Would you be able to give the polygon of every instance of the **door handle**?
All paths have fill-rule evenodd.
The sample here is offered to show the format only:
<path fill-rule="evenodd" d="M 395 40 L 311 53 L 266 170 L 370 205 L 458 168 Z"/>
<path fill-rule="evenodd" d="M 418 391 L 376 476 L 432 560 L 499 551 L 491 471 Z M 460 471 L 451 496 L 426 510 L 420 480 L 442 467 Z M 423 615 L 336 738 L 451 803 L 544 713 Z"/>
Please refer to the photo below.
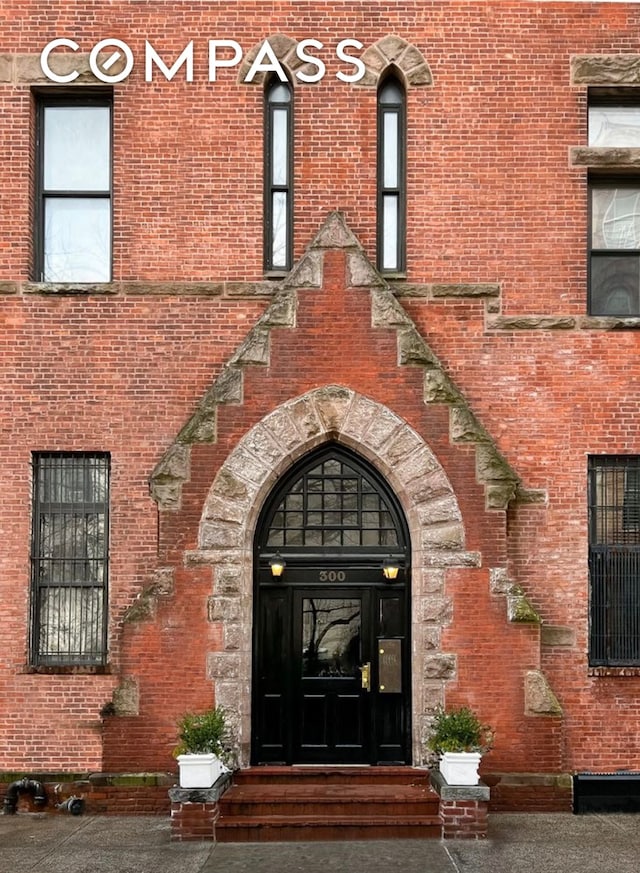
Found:
<path fill-rule="evenodd" d="M 370 677 L 371 665 L 369 661 L 358 668 L 361 673 L 362 688 L 365 690 L 370 691 Z"/>

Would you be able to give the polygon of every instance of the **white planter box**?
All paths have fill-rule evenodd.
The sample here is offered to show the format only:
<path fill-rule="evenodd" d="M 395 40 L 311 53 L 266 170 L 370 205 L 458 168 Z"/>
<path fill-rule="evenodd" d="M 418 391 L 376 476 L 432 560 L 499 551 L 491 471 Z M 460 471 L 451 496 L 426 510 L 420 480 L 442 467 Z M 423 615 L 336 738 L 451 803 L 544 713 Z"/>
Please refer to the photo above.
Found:
<path fill-rule="evenodd" d="M 447 752 L 442 754 L 440 762 L 440 772 L 449 785 L 477 785 L 479 781 L 478 770 L 481 758 L 481 753 L 466 752 L 460 753 Z"/>
<path fill-rule="evenodd" d="M 180 788 L 210 788 L 218 778 L 229 770 L 215 754 L 188 754 L 178 756 L 180 780 Z"/>

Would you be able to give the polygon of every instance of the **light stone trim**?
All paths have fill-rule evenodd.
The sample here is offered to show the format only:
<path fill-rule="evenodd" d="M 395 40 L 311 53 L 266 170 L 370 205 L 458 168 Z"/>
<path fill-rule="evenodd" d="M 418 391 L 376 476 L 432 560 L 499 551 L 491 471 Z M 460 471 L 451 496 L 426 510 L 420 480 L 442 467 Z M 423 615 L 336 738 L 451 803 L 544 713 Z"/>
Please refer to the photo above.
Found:
<path fill-rule="evenodd" d="M 618 168 L 632 168 L 637 169 L 640 165 L 640 148 L 606 147 L 569 147 L 569 162 L 571 167 L 609 168 L 614 170 Z"/>
<path fill-rule="evenodd" d="M 532 670 L 526 672 L 524 685 L 525 697 L 525 715 L 562 716 L 563 712 L 562 707 L 557 698 L 551 689 L 545 675 L 539 670 Z"/>
<path fill-rule="evenodd" d="M 229 297 L 238 298 L 273 297 L 278 288 L 277 283 L 264 281 L 258 282 L 197 282 L 166 281 L 160 282 L 134 281 L 116 281 L 107 283 L 72 283 L 16 282 L 2 284 L 10 286 L 5 293 L 15 293 L 29 295 L 99 295 L 191 297 Z"/>
<path fill-rule="evenodd" d="M 492 330 L 518 331 L 521 330 L 572 330 L 576 328 L 578 324 L 578 318 L 571 316 L 557 316 L 529 315 L 527 316 L 496 316 L 487 319 L 486 328 Z"/>
<path fill-rule="evenodd" d="M 450 284 L 444 283 L 411 284 L 402 282 L 392 282 L 391 287 L 395 296 L 413 298 L 492 298 L 499 297 L 501 293 L 501 287 L 499 283 L 454 283 Z"/>
<path fill-rule="evenodd" d="M 541 618 L 528 599 L 522 586 L 513 582 L 510 578 L 507 569 L 503 567 L 490 569 L 490 591 L 492 595 L 505 597 L 508 621 L 515 623 L 538 625 L 542 624 Z"/>
<path fill-rule="evenodd" d="M 408 88 L 433 86 L 433 78 L 431 70 L 421 51 L 401 37 L 394 35 L 387 35 L 363 51 L 360 57 L 366 67 L 364 77 L 354 84 L 359 87 L 376 88 L 379 82 L 381 74 L 390 66 L 395 66 L 403 76 Z M 245 79 L 264 42 L 268 41 L 275 55 L 283 67 L 288 73 L 294 86 L 308 86 L 313 83 L 301 82 L 295 75 L 298 71 L 312 75 L 318 71 L 314 64 L 305 63 L 295 54 L 299 41 L 279 32 L 261 41 L 247 52 L 239 69 L 237 81 L 239 85 L 259 85 L 263 87 L 268 74 L 264 72 L 257 72 L 250 83 Z"/>
<path fill-rule="evenodd" d="M 139 683 L 137 677 L 123 677 L 118 685 L 114 690 L 112 694 L 113 714 L 120 717 L 125 716 L 130 717 L 139 715 L 139 706 L 140 702 Z"/>
<path fill-rule="evenodd" d="M 572 85 L 611 86 L 628 85 L 640 85 L 640 54 L 625 54 L 619 53 L 617 54 L 602 54 L 576 55 L 571 57 L 570 64 L 570 80 Z"/>
<path fill-rule="evenodd" d="M 51 85 L 55 84 L 44 74 L 41 64 L 41 54 L 31 54 L 16 53 L 0 55 L 0 83 L 7 83 L 15 85 Z M 96 77 L 91 70 L 89 64 L 90 52 L 53 51 L 49 56 L 49 67 L 53 73 L 63 76 L 75 71 L 80 75 L 71 83 L 71 87 L 86 85 L 105 87 L 105 83 Z M 123 71 L 127 60 L 123 56 L 110 67 L 109 74 L 115 74 Z M 99 53 L 98 58 L 104 61 L 110 57 L 110 52 Z"/>
<path fill-rule="evenodd" d="M 217 474 L 204 505 L 199 532 L 198 549 L 185 555 L 187 565 L 212 565 L 215 592 L 208 602 L 209 621 L 222 623 L 225 651 L 207 655 L 207 675 L 215 683 L 216 699 L 222 703 L 218 688 L 224 683 L 224 702 L 236 724 L 241 763 L 247 764 L 250 751 L 251 713 L 253 542 L 259 510 L 279 477 L 312 448 L 331 439 L 352 448 L 374 465 L 393 487 L 406 513 L 412 545 L 412 608 L 411 631 L 414 651 L 422 664 L 413 677 L 413 753 L 416 764 L 426 761 L 422 737 L 426 734 L 433 708 L 444 700 L 444 683 L 456 676 L 456 655 L 440 651 L 440 630 L 452 620 L 452 603 L 443 595 L 447 568 L 480 566 L 480 555 L 465 551 L 461 514 L 451 485 L 432 450 L 409 424 L 388 408 L 345 387 L 336 385 L 316 389 L 286 402 L 255 425 L 238 443 Z M 266 444 L 270 449 L 267 457 L 260 449 Z"/>
<path fill-rule="evenodd" d="M 137 598 L 127 610 L 124 616 L 124 622 L 134 623 L 154 619 L 160 597 L 170 597 L 174 592 L 174 568 L 168 568 L 159 568 L 153 573 L 152 580 L 139 594 Z"/>
<path fill-rule="evenodd" d="M 462 416 L 466 414 L 466 425 L 460 441 L 476 444 L 476 466 L 478 480 L 484 484 L 487 509 L 504 510 L 513 499 L 534 502 L 544 501 L 546 495 L 523 487 L 516 473 L 500 453 L 489 435 L 476 420 L 466 401 L 395 296 L 389 285 L 368 261 L 362 247 L 340 212 L 331 212 L 298 263 L 281 283 L 272 301 L 203 398 L 197 410 L 178 435 L 176 442 L 187 446 L 195 442 L 215 442 L 217 435 L 217 414 L 219 404 L 243 403 L 243 366 L 268 366 L 270 331 L 274 326 L 296 328 L 298 294 L 301 288 L 308 290 L 322 287 L 324 251 L 342 249 L 346 255 L 346 288 L 367 288 L 371 296 L 371 323 L 373 327 L 397 330 L 397 362 L 399 366 L 418 366 L 424 370 L 424 402 L 450 405 L 452 442 L 456 442 Z M 177 477 L 168 476 L 163 458 L 152 474 L 150 485 L 152 495 L 162 509 L 174 510 L 180 508 L 180 484 Z M 304 400 L 297 412 L 301 432 L 310 437 L 319 432 L 319 423 L 307 415 Z M 480 286 L 440 286 L 435 286 L 437 293 L 446 288 L 453 289 L 454 296 Z M 492 300 L 499 286 L 483 285 L 482 294 Z M 230 530 L 226 541 L 232 546 L 232 535 Z M 382 427 L 384 422 L 378 421 L 376 427 Z M 160 475 L 160 488 L 156 483 Z"/>
<path fill-rule="evenodd" d="M 543 625 L 541 627 L 541 645 L 548 647 L 573 647 L 576 643 L 576 632 L 574 628 L 566 626 L 552 625 Z"/>

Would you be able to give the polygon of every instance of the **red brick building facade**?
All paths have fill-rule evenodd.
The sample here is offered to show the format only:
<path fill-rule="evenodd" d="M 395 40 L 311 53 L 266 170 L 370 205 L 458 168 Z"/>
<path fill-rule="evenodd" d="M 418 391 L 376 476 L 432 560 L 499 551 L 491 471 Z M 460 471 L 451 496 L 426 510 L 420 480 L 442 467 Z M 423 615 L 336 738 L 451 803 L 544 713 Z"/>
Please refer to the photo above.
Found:
<path fill-rule="evenodd" d="M 640 746 L 640 568 L 635 561 L 640 515 L 638 396 L 640 201 L 639 7 L 635 3 L 467 2 L 339 3 L 60 2 L 3 4 L 0 64 L 0 289 L 1 347 L 0 770 L 6 773 L 172 771 L 177 716 L 220 702 L 230 714 L 241 763 L 426 763 L 429 719 L 439 705 L 469 704 L 495 728 L 495 748 L 483 761 L 483 775 L 503 788 L 504 805 L 533 807 L 580 771 L 636 770 Z M 371 662 L 373 689 L 342 711 L 328 679 L 346 679 L 347 662 L 310 674 L 307 612 L 318 605 L 359 611 L 358 659 Z M 394 640 L 401 665 L 388 692 L 377 653 L 383 639 Z M 385 582 L 381 566 L 388 551 L 401 568 L 397 583 Z M 327 688 L 314 697 L 299 677 L 322 678 Z M 287 561 L 280 581 L 268 571 L 274 554 Z"/>

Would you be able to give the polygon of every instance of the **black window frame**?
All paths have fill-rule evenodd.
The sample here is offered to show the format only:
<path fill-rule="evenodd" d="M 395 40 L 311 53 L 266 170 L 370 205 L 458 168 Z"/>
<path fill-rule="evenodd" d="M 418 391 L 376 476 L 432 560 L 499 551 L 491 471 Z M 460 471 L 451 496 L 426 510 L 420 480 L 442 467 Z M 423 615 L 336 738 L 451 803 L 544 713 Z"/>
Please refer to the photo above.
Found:
<path fill-rule="evenodd" d="M 598 455 L 588 457 L 589 578 L 590 588 L 589 632 L 589 664 L 593 667 L 640 667 L 640 492 L 637 487 L 640 480 L 640 455 Z"/>
<path fill-rule="evenodd" d="M 294 90 L 290 80 L 283 81 L 273 73 L 265 82 L 264 101 L 264 240 L 263 248 L 265 273 L 281 275 L 291 270 L 293 259 L 293 204 L 294 194 L 293 190 L 294 136 Z M 286 138 L 287 151 L 286 182 L 276 184 L 273 179 L 274 112 L 284 110 L 287 114 L 287 127 Z M 286 247 L 284 263 L 275 263 L 273 255 L 274 219 L 273 198 L 275 193 L 284 193 L 286 197 L 286 207 L 285 211 L 286 223 L 285 245 Z M 289 95 L 289 100 L 285 102 L 271 99 L 270 94 L 279 87 L 287 88 Z"/>
<path fill-rule="evenodd" d="M 620 190 L 626 188 L 640 192 L 640 176 L 624 175 L 601 175 L 591 173 L 588 180 L 588 208 L 589 212 L 588 229 L 588 314 L 593 316 L 627 318 L 640 318 L 640 242 L 637 248 L 608 248 L 594 247 L 593 242 L 594 202 L 593 204 L 594 192 L 601 190 Z M 634 283 L 629 289 L 629 295 L 635 295 L 635 308 L 628 312 L 624 312 L 602 306 L 598 300 L 604 293 L 600 288 L 596 296 L 596 278 L 598 262 L 602 262 L 606 258 L 624 259 L 626 268 L 622 275 L 615 273 L 613 277 L 624 289 L 624 283 Z"/>
<path fill-rule="evenodd" d="M 378 271 L 386 275 L 404 274 L 406 270 L 406 158 L 407 132 L 406 89 L 402 77 L 393 69 L 381 79 L 376 93 L 377 107 L 377 253 L 376 259 Z M 385 145 L 384 124 L 385 116 L 390 113 L 398 116 L 397 168 L 397 186 L 386 186 L 384 177 L 385 155 Z M 385 240 L 384 215 L 384 197 L 395 197 L 397 201 L 397 227 L 395 244 L 396 264 L 392 267 L 385 266 L 384 261 Z M 402 98 L 400 103 L 387 103 L 383 101 L 383 91 L 391 83 L 397 85 Z"/>
<path fill-rule="evenodd" d="M 108 660 L 109 549 L 111 456 L 103 452 L 33 452 L 32 457 L 32 516 L 31 563 L 30 666 L 36 669 L 105 668 Z M 75 492 L 72 500 L 66 497 L 71 490 Z"/>
<path fill-rule="evenodd" d="M 51 284 L 76 281 L 59 278 L 51 279 L 45 277 L 46 252 L 45 247 L 45 203 L 47 199 L 64 198 L 91 199 L 109 199 L 109 276 L 107 280 L 89 280 L 88 284 L 111 282 L 113 277 L 113 202 L 113 158 L 114 150 L 113 121 L 113 94 L 111 90 L 75 90 L 35 91 L 36 109 L 36 174 L 34 219 L 33 276 L 34 281 Z M 109 109 L 109 190 L 88 190 L 56 189 L 46 190 L 44 185 L 45 169 L 45 109 L 52 107 L 103 107 Z"/>
<path fill-rule="evenodd" d="M 261 532 L 256 544 L 258 558 L 278 553 L 287 558 L 301 554 L 307 557 L 313 555 L 325 561 L 343 557 L 381 560 L 392 555 L 408 561 L 409 531 L 396 497 L 387 482 L 374 467 L 347 447 L 329 441 L 312 451 L 297 462 L 279 482 L 262 509 L 258 528 Z M 340 484 L 347 480 L 358 480 L 357 489 L 345 492 Z M 292 496 L 299 497 L 297 510 L 292 510 L 288 500 Z M 347 493 L 354 498 L 355 505 L 345 506 L 344 497 Z M 346 513 L 357 515 L 351 524 L 347 523 Z M 365 516 L 373 514 L 378 518 L 365 523 Z M 339 465 L 341 470 L 328 471 L 327 466 Z M 298 534 L 291 543 L 287 532 Z M 294 523 L 290 522 L 291 516 L 300 516 Z M 310 504 L 310 495 L 319 499 Z M 327 490 L 323 482 L 333 483 Z M 310 519 L 310 513 L 322 518 Z M 329 506 L 326 501 L 327 496 L 333 505 Z M 308 490 L 311 479 L 313 491 Z"/>
<path fill-rule="evenodd" d="M 640 173 L 630 169 L 618 170 L 613 166 L 605 169 L 591 169 L 588 176 L 588 299 L 587 310 L 589 315 L 605 317 L 630 318 L 640 317 L 640 244 L 635 248 L 601 248 L 593 246 L 594 216 L 593 194 L 595 190 L 633 188 L 640 190 Z M 601 281 L 597 264 L 605 258 L 622 258 L 627 262 L 626 279 L 624 270 L 621 277 L 617 272 L 611 276 L 618 282 L 633 281 L 635 286 L 632 290 L 635 297 L 635 309 L 630 312 L 623 312 L 601 305 L 600 298 L 605 295 L 601 289 L 596 295 L 596 281 Z M 588 92 L 588 127 L 590 123 L 590 111 L 595 108 L 637 108 L 640 117 L 640 89 L 631 87 L 589 87 Z M 597 148 L 615 148 L 605 146 Z"/>

